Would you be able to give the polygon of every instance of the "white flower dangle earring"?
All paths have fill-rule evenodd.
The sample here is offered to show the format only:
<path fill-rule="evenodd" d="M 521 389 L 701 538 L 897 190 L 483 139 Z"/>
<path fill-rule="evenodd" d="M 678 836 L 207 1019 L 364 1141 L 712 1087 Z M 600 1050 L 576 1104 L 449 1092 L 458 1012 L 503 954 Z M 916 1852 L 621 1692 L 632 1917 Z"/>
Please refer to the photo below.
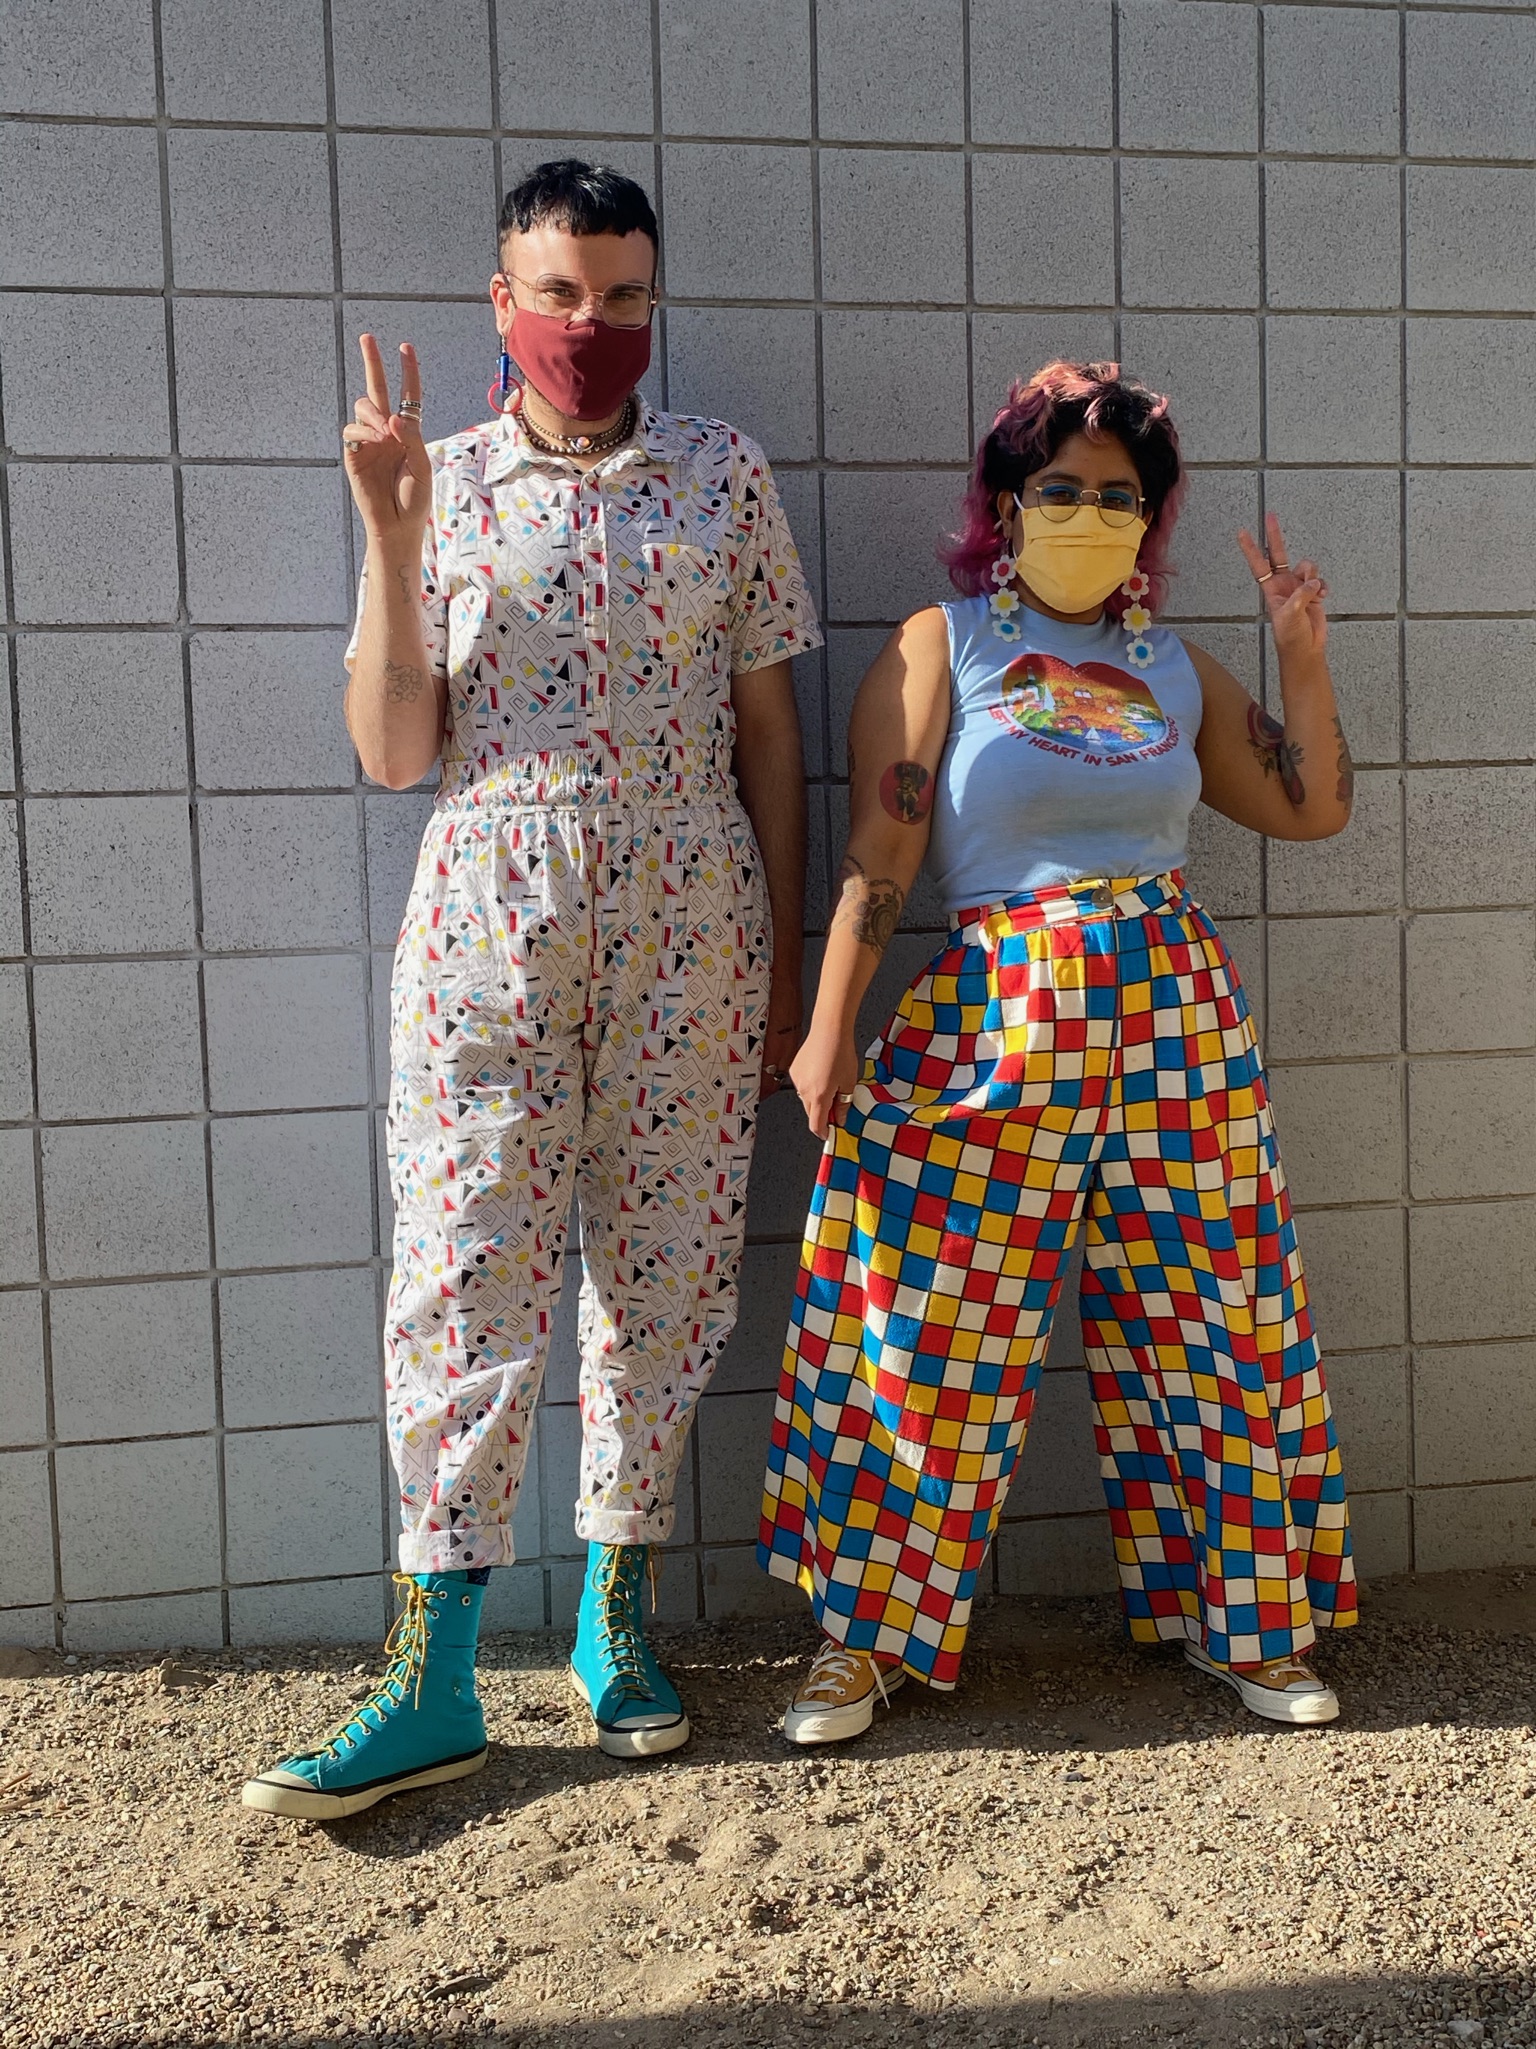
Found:
<path fill-rule="evenodd" d="M 1131 631 L 1132 637 L 1125 650 L 1127 660 L 1137 669 L 1147 669 L 1155 659 L 1155 646 L 1148 633 L 1153 618 L 1144 601 L 1151 593 L 1150 576 L 1138 569 L 1133 571 L 1120 588 L 1120 593 L 1131 600 L 1122 617 L 1122 623 Z"/>
<path fill-rule="evenodd" d="M 1011 586 L 1016 570 L 1016 562 L 1003 531 L 1003 551 L 994 562 L 991 572 L 994 589 L 989 598 L 994 633 L 1006 641 L 1016 641 L 1022 637 L 1022 627 L 1015 616 L 1021 601 Z"/>

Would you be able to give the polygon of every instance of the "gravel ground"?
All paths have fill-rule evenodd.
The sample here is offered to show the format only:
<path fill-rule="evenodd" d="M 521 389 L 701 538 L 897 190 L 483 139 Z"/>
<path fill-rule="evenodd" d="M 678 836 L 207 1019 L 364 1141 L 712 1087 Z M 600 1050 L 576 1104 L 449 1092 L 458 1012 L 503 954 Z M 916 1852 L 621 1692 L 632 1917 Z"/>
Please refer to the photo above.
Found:
<path fill-rule="evenodd" d="M 559 1647 L 544 1636 L 492 1638 L 481 1659 L 493 1755 L 481 1776 L 329 1826 L 247 1816 L 234 1801 L 243 1774 L 327 1726 L 366 1691 L 377 1647 L 71 1661 L 0 1652 L 0 2043 L 35 2049 L 97 2044 L 520 2045 L 520 2049 L 763 2049 L 789 2045 L 1283 2045 L 1536 2044 L 1536 1577 L 1467 1576 L 1378 1587 L 1360 1630 L 1326 1645 L 1318 1663 L 1344 1694 L 1345 1718 L 1327 1731 L 1273 1730 L 1169 1652 L 1132 1649 L 1108 1600 L 999 1605 L 979 1618 L 965 1686 L 948 1696 L 909 1686 L 864 1742 L 820 1754 L 791 1751 L 775 1724 L 812 1634 L 799 1620 L 691 1630 L 660 1642 L 694 1715 L 694 1743 L 677 1757 L 636 1768 L 600 1757 L 566 1688 Z"/>

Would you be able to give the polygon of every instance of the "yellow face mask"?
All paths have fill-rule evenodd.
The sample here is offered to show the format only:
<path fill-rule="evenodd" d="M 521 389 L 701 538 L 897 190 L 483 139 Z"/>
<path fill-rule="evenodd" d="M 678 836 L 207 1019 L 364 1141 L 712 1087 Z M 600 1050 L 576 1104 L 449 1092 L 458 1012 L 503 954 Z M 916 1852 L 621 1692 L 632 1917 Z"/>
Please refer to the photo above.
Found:
<path fill-rule="evenodd" d="M 1014 566 L 1024 583 L 1054 610 L 1070 614 L 1085 612 L 1101 605 L 1132 574 L 1148 522 L 1139 519 L 1124 527 L 1110 528 L 1103 523 L 1096 505 L 1080 505 L 1067 521 L 1052 521 L 1036 506 L 1021 510 L 1023 538 Z"/>

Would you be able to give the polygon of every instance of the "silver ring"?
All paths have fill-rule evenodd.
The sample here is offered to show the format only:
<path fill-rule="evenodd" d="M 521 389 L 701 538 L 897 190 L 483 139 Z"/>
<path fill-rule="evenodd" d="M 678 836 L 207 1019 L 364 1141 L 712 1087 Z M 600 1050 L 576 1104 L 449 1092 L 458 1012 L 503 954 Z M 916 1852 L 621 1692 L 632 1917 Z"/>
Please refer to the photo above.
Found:
<path fill-rule="evenodd" d="M 419 417 L 422 412 L 422 402 L 402 399 L 397 409 L 400 414 L 413 417 Z"/>
<path fill-rule="evenodd" d="M 853 1093 L 842 1093 L 840 1092 L 836 1094 L 835 1100 L 846 1105 L 851 1103 L 855 1100 Z"/>

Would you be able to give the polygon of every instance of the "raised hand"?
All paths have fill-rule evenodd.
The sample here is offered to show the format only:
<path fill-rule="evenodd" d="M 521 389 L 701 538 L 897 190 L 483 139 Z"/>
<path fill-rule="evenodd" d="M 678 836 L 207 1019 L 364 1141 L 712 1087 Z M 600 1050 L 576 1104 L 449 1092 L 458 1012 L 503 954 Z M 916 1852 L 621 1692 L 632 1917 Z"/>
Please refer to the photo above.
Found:
<path fill-rule="evenodd" d="M 360 336 L 367 390 L 354 406 L 354 421 L 344 430 L 345 466 L 352 493 L 370 539 L 388 543 L 420 537 L 431 509 L 432 471 L 420 429 L 421 383 L 417 356 L 411 344 L 401 344 L 401 392 L 399 408 L 391 409 L 388 382 L 379 345 L 373 334 Z"/>
<path fill-rule="evenodd" d="M 1326 597 L 1329 590 L 1314 561 L 1304 560 L 1291 564 L 1278 517 L 1272 513 L 1266 517 L 1267 549 L 1246 529 L 1240 531 L 1237 540 L 1266 604 L 1278 656 L 1312 661 L 1323 655 L 1327 637 Z"/>

